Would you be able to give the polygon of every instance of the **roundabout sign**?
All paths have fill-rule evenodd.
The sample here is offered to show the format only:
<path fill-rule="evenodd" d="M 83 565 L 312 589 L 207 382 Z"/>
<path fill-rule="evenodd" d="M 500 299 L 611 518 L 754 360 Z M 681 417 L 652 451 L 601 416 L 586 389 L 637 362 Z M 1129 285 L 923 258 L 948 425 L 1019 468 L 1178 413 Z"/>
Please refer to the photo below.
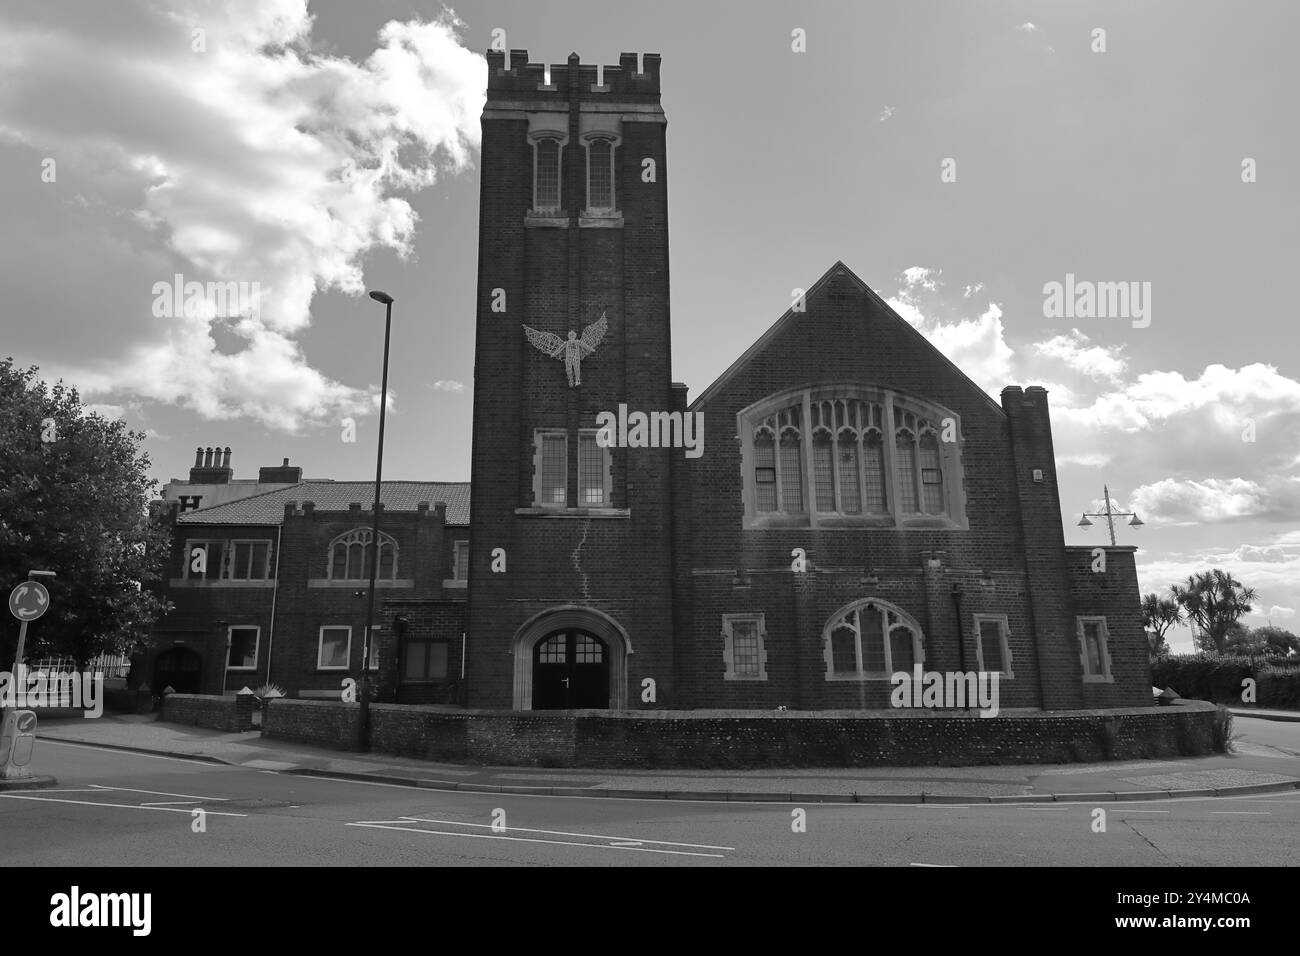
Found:
<path fill-rule="evenodd" d="M 14 617 L 24 624 L 39 619 L 49 607 L 49 593 L 43 584 L 33 581 L 27 581 L 15 586 L 9 597 L 9 610 Z"/>

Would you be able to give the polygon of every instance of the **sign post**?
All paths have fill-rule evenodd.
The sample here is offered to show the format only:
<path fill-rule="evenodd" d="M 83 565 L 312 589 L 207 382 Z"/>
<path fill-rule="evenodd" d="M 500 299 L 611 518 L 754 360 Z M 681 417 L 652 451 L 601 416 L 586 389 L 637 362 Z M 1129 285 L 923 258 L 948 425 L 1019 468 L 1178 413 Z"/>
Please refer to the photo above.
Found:
<path fill-rule="evenodd" d="M 15 787 L 52 786 L 56 784 L 55 778 L 33 775 L 30 765 L 34 750 L 37 716 L 34 711 L 27 709 L 5 710 L 3 719 L 0 723 L 0 789 Z M 12 679 L 15 690 L 26 687 L 24 659 L 27 628 L 29 623 L 40 618 L 50 605 L 49 593 L 42 583 L 30 580 L 16 586 L 9 595 L 9 612 L 21 623 Z M 31 572 L 51 576 L 52 572 Z"/>

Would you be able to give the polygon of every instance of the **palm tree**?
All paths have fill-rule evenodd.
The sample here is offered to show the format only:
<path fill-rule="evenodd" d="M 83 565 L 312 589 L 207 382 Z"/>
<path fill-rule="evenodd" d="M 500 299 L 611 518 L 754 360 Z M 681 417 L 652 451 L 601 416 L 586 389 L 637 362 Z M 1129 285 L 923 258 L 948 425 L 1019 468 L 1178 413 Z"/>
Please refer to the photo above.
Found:
<path fill-rule="evenodd" d="M 1182 613 L 1178 602 L 1171 597 L 1161 597 L 1154 592 L 1142 596 L 1142 612 L 1144 627 L 1149 631 L 1154 632 L 1154 638 L 1151 642 L 1150 653 L 1157 656 L 1169 650 L 1163 636 L 1171 626 L 1183 623 Z"/>
<path fill-rule="evenodd" d="M 1216 568 L 1209 571 L 1189 576 L 1186 585 L 1171 585 L 1170 592 L 1189 621 L 1200 627 L 1219 655 L 1224 653 L 1227 637 L 1240 618 L 1251 611 L 1256 592 L 1233 578 L 1231 574 Z"/>

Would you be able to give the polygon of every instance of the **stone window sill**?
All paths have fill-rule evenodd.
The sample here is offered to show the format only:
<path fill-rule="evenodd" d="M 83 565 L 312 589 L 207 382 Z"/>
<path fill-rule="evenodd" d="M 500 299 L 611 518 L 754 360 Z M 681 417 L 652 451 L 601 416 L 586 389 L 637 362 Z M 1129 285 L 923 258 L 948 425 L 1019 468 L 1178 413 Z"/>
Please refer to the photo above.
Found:
<path fill-rule="evenodd" d="M 543 508 L 532 507 L 528 508 L 515 508 L 516 516 L 533 517 L 566 518 L 608 518 L 623 519 L 630 518 L 630 509 L 608 508 Z"/>
<path fill-rule="evenodd" d="M 568 228 L 571 224 L 568 216 L 529 212 L 525 217 L 524 222 L 525 228 Z"/>
<path fill-rule="evenodd" d="M 355 580 L 309 579 L 307 583 L 307 588 L 324 589 L 369 589 L 369 578 Z M 415 585 L 414 579 L 403 579 L 393 580 L 378 579 L 376 583 L 376 589 L 413 589 Z"/>
<path fill-rule="evenodd" d="M 624 227 L 624 219 L 621 212 L 607 213 L 594 213 L 585 209 L 579 217 L 579 228 L 615 228 L 620 229 Z"/>

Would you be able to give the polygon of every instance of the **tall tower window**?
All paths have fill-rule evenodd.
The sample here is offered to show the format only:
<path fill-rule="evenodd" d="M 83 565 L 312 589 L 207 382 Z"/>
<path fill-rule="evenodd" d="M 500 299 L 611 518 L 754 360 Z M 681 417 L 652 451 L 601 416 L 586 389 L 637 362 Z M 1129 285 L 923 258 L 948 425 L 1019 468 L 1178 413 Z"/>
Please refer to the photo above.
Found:
<path fill-rule="evenodd" d="M 559 141 L 553 138 L 545 138 L 537 141 L 534 146 L 534 212 L 557 212 L 560 207 L 561 157 L 561 147 Z"/>
<path fill-rule="evenodd" d="M 594 137 L 587 142 L 588 174 L 588 212 L 599 213 L 613 212 L 615 208 L 614 181 L 614 141 L 606 137 Z"/>

